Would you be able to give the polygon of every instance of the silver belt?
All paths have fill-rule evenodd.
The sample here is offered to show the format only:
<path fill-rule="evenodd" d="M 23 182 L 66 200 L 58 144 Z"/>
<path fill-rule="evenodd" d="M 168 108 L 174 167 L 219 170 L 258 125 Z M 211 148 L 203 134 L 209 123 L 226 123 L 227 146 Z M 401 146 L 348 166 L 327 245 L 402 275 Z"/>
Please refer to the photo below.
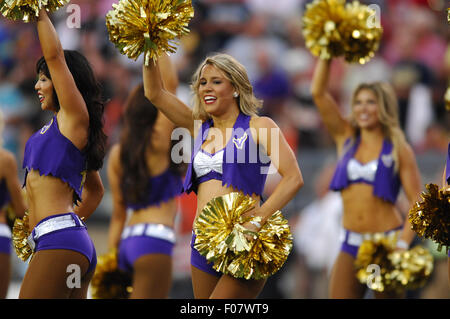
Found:
<path fill-rule="evenodd" d="M 385 232 L 369 233 L 358 233 L 342 229 L 340 233 L 340 242 L 344 242 L 345 241 L 350 245 L 355 246 L 359 246 L 366 240 L 372 240 L 379 236 L 387 237 L 388 236 L 395 236 L 398 232 L 398 235 L 401 231 L 400 229 L 396 229 Z"/>
<path fill-rule="evenodd" d="M 176 238 L 175 233 L 173 229 L 165 225 L 161 224 L 147 223 L 141 223 L 130 226 L 125 227 L 120 238 L 124 239 L 135 236 L 144 236 L 153 237 L 169 241 L 169 242 L 174 243 L 176 242 Z"/>
<path fill-rule="evenodd" d="M 12 236 L 11 232 L 10 227 L 9 229 L 8 225 L 4 224 L 0 224 L 0 237 L 12 238 L 10 237 Z"/>
<path fill-rule="evenodd" d="M 28 236 L 27 241 L 32 249 L 34 250 L 35 246 L 35 241 L 42 236 L 55 231 L 76 226 L 85 227 L 84 223 L 81 220 L 76 214 L 72 213 L 63 215 L 52 217 L 40 223 L 33 229 L 32 233 Z"/>

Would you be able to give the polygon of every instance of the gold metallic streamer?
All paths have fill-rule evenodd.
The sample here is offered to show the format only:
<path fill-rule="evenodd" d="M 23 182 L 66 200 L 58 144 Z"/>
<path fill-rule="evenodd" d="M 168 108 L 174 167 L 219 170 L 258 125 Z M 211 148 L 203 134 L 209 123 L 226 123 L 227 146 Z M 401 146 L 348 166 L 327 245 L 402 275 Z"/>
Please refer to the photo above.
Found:
<path fill-rule="evenodd" d="M 345 0 L 315 0 L 307 5 L 307 9 L 303 17 L 303 33 L 306 45 L 313 55 L 326 59 L 343 56 L 347 62 L 364 64 L 374 57 L 375 53 L 378 49 L 382 34 L 382 30 L 381 26 L 376 25 L 376 12 L 365 5 L 360 4 L 357 0 L 351 3 L 345 4 Z"/>
<path fill-rule="evenodd" d="M 356 276 L 361 284 L 367 284 L 370 289 L 380 292 L 394 291 L 400 293 L 406 290 L 411 290 L 420 288 L 426 283 L 433 270 L 433 257 L 425 248 L 418 246 L 406 251 L 395 251 L 397 236 L 387 236 L 380 234 L 369 240 L 365 240 L 359 248 L 357 258 L 355 262 Z M 369 265 L 377 265 L 380 273 L 373 273 Z"/>
<path fill-rule="evenodd" d="M 144 64 L 149 66 L 150 60 L 156 61 L 163 52 L 172 53 L 176 51 L 176 38 L 182 35 L 189 33 L 188 25 L 194 14 L 191 0 L 120 0 L 118 4 L 113 4 L 113 10 L 109 11 L 106 16 L 106 24 L 109 34 L 110 41 L 117 47 L 121 54 L 127 55 L 130 58 L 136 60 L 144 52 Z"/>
<path fill-rule="evenodd" d="M 39 11 L 44 7 L 48 12 L 52 12 L 56 11 L 70 2 L 70 0 L 3 0 L 0 4 L 0 9 L 3 16 L 9 19 L 14 20 L 21 20 L 27 23 L 32 21 L 36 21 L 39 15 Z"/>
<path fill-rule="evenodd" d="M 416 202 L 414 206 L 409 210 L 408 218 L 413 230 L 421 237 L 430 239 L 438 244 L 438 251 L 441 251 L 442 246 L 446 246 L 446 251 L 450 250 L 450 188 L 445 188 L 441 189 L 435 184 L 426 184 L 426 191 L 421 194 L 422 200 Z"/>
<path fill-rule="evenodd" d="M 118 253 L 116 249 L 114 249 L 103 255 L 99 256 L 95 272 L 90 284 L 92 296 L 95 299 L 126 299 L 132 291 L 132 280 L 131 275 L 123 271 L 118 268 Z"/>
<path fill-rule="evenodd" d="M 12 234 L 12 239 L 15 250 L 17 255 L 21 260 L 26 261 L 31 257 L 32 258 L 34 252 L 32 248 L 29 244 L 27 239 L 30 234 L 29 225 L 29 221 L 28 212 L 26 212 L 23 218 L 15 218 Z"/>
<path fill-rule="evenodd" d="M 372 58 L 375 56 L 375 52 L 379 49 L 379 44 L 381 40 L 383 30 L 376 20 L 376 12 L 367 6 L 361 4 L 357 1 L 352 1 L 354 2 L 346 4 L 346 17 L 339 27 L 340 32 L 344 40 L 343 42 L 344 48 L 344 57 L 347 62 L 365 64 Z"/>
<path fill-rule="evenodd" d="M 213 268 L 218 271 L 238 278 L 253 279 L 262 279 L 274 274 L 282 267 L 292 249 L 292 236 L 287 221 L 279 210 L 274 213 L 257 233 L 244 228 L 241 224 L 251 220 L 260 221 L 260 217 L 243 218 L 242 214 L 254 207 L 255 201 L 250 197 L 236 192 L 212 199 L 204 208 L 194 224 L 196 239 L 194 246 L 207 260 L 214 263 Z"/>

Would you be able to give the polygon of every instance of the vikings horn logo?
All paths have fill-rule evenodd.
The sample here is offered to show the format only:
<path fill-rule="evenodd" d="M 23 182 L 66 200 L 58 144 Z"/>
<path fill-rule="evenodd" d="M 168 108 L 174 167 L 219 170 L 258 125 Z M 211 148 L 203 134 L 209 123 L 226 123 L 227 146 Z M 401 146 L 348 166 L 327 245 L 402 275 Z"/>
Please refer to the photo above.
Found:
<path fill-rule="evenodd" d="M 245 131 L 244 135 L 239 138 L 235 138 L 234 136 L 233 141 L 233 142 L 238 149 L 242 149 L 245 142 L 248 137 L 247 133 Z"/>

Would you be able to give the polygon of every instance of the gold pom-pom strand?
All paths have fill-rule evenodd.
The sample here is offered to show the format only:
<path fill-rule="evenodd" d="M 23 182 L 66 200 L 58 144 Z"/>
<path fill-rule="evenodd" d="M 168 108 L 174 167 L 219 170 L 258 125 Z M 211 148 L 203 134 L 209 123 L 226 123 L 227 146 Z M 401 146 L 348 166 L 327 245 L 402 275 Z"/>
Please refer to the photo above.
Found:
<path fill-rule="evenodd" d="M 388 257 L 392 264 L 393 270 L 388 274 L 391 281 L 393 289 L 400 291 L 408 289 L 409 290 L 414 290 L 423 287 L 428 280 L 434 268 L 432 255 L 424 248 L 420 246 L 416 246 L 411 249 L 406 251 L 395 251 L 390 253 Z"/>
<path fill-rule="evenodd" d="M 380 292 L 388 290 L 391 286 L 391 281 L 386 275 L 392 271 L 393 267 L 388 257 L 391 252 L 395 249 L 396 235 L 395 233 L 390 236 L 386 236 L 383 234 L 374 234 L 372 239 L 364 241 L 359 248 L 356 260 L 355 261 L 356 276 L 361 284 L 367 284 L 373 290 Z M 372 265 L 377 265 L 379 272 L 375 278 L 369 268 Z"/>
<path fill-rule="evenodd" d="M 422 247 L 418 246 L 406 251 L 395 251 L 395 245 L 397 238 L 396 234 L 388 236 L 381 234 L 369 240 L 365 240 L 360 247 L 358 251 L 357 259 L 355 260 L 356 276 L 362 284 L 367 284 L 370 289 L 380 292 L 390 292 L 394 291 L 400 293 L 406 290 L 413 290 L 422 287 L 428 280 L 433 270 L 433 259 L 430 253 Z M 377 266 L 377 273 L 373 274 L 373 265 Z"/>
<path fill-rule="evenodd" d="M 360 4 L 358 0 L 353 2 L 346 4 L 345 9 L 346 17 L 339 26 L 339 31 L 343 39 L 344 53 L 344 57 L 347 62 L 364 64 L 374 57 L 376 52 L 379 48 L 380 43 L 383 31 L 379 21 L 375 21 L 377 12 L 366 5 Z"/>
<path fill-rule="evenodd" d="M 106 24 L 109 34 L 110 41 L 114 43 L 121 53 L 135 60 L 144 52 L 144 64 L 149 66 L 150 60 L 156 61 L 159 56 L 163 53 L 174 53 L 176 50 L 176 43 L 175 39 L 189 32 L 188 25 L 194 14 L 191 0 L 120 0 L 118 4 L 113 4 L 113 10 L 109 11 L 106 16 Z"/>
<path fill-rule="evenodd" d="M 30 234 L 29 225 L 29 221 L 28 212 L 26 212 L 23 218 L 15 218 L 12 234 L 12 239 L 15 250 L 18 257 L 23 261 L 27 261 L 31 256 L 31 259 L 34 252 L 33 249 L 29 244 L 28 237 Z"/>
<path fill-rule="evenodd" d="M 303 24 L 302 32 L 305 39 L 306 46 L 314 56 L 324 59 L 328 59 L 340 56 L 344 54 L 342 43 L 343 38 L 339 30 L 339 26 L 345 18 L 345 0 L 315 0 L 311 3 L 307 4 L 306 10 L 302 18 Z"/>
<path fill-rule="evenodd" d="M 0 2 L 0 9 L 3 16 L 9 19 L 14 20 L 21 20 L 27 23 L 32 21 L 36 21 L 39 15 L 39 11 L 44 8 L 49 12 L 54 12 L 56 11 L 70 2 L 70 0 L 3 0 L 3 2 Z"/>
<path fill-rule="evenodd" d="M 292 236 L 287 221 L 279 211 L 274 213 L 257 233 L 245 229 L 241 224 L 251 220 L 258 221 L 259 217 L 250 217 L 245 219 L 240 215 L 254 207 L 255 202 L 251 197 L 235 192 L 212 199 L 204 208 L 194 224 L 196 239 L 194 246 L 208 261 L 213 262 L 213 268 L 217 271 L 237 278 L 254 279 L 261 279 L 269 277 L 278 271 L 286 260 L 292 249 Z"/>
<path fill-rule="evenodd" d="M 240 253 L 228 264 L 226 273 L 230 274 L 236 278 L 255 279 L 264 279 L 276 273 L 283 266 L 292 250 L 293 244 L 293 238 L 287 221 L 280 211 L 276 211 L 266 222 L 258 233 L 256 238 L 252 243 L 251 248 Z"/>
<path fill-rule="evenodd" d="M 118 268 L 118 253 L 116 249 L 114 249 L 103 255 L 99 256 L 98 261 L 93 278 L 92 279 L 90 285 L 92 297 L 95 299 L 127 299 L 132 291 L 132 280 L 131 275 L 123 271 Z"/>
<path fill-rule="evenodd" d="M 422 200 L 415 203 L 415 204 L 410 210 L 408 216 L 409 221 L 413 230 L 421 237 L 430 239 L 438 244 L 438 251 L 441 251 L 442 246 L 446 246 L 446 251 L 448 252 L 450 245 L 450 188 L 445 188 L 441 189 L 435 184 L 426 184 L 426 191 L 421 194 Z"/>

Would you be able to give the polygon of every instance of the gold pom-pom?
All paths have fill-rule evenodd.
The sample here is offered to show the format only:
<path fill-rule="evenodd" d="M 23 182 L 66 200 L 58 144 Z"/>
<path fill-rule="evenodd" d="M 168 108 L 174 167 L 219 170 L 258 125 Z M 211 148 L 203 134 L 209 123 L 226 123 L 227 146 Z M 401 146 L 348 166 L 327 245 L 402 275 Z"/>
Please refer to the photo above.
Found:
<path fill-rule="evenodd" d="M 395 251 L 395 244 L 397 240 L 397 235 L 386 236 L 382 234 L 378 234 L 373 239 L 364 241 L 358 251 L 357 259 L 355 260 L 356 276 L 362 284 L 367 284 L 370 289 L 380 292 L 389 292 L 394 291 L 399 293 L 408 290 L 418 289 L 426 283 L 433 270 L 433 257 L 427 250 L 422 247 L 418 246 L 406 251 Z"/>
<path fill-rule="evenodd" d="M 106 25 L 108 29 L 110 41 L 114 43 L 121 53 L 135 60 L 144 52 L 144 65 L 149 65 L 150 60 L 156 61 L 159 56 L 165 52 L 176 52 L 175 39 L 189 32 L 188 25 L 194 14 L 191 0 L 144 0 L 140 1 L 134 0 L 120 0 L 119 4 L 113 4 L 113 10 L 109 11 L 106 16 Z"/>
<path fill-rule="evenodd" d="M 70 2 L 70 0 L 4 0 L 0 5 L 0 9 L 3 16 L 9 19 L 14 20 L 21 20 L 25 22 L 35 21 L 39 15 L 39 11 L 44 7 L 48 12 L 52 12 L 56 11 Z"/>
<path fill-rule="evenodd" d="M 250 197 L 236 192 L 212 199 L 204 208 L 194 224 L 196 239 L 194 246 L 208 261 L 213 262 L 213 268 L 217 271 L 237 278 L 254 279 L 261 279 L 269 277 L 278 271 L 283 265 L 292 249 L 292 236 L 287 221 L 279 211 L 274 213 L 257 233 L 245 229 L 241 224 L 250 220 L 261 221 L 258 217 L 242 218 L 242 214 L 254 207 L 255 201 Z"/>
<path fill-rule="evenodd" d="M 450 188 L 445 188 L 441 189 L 435 184 L 427 184 L 426 187 L 427 191 L 421 193 L 422 200 L 415 203 L 415 205 L 410 209 L 408 217 L 410 223 L 413 231 L 414 231 L 421 237 L 430 239 L 438 244 L 438 251 L 441 251 L 442 246 L 446 246 L 446 251 L 450 250 Z"/>
<path fill-rule="evenodd" d="M 132 279 L 130 274 L 123 271 L 118 268 L 118 253 L 116 249 L 114 249 L 103 255 L 99 256 L 95 272 L 90 284 L 92 297 L 95 299 L 126 299 L 132 291 Z"/>
<path fill-rule="evenodd" d="M 340 56 L 344 53 L 342 43 L 343 39 L 341 34 L 338 29 L 339 25 L 345 20 L 345 0 L 315 0 L 311 3 L 307 4 L 306 10 L 303 16 L 303 27 L 302 32 L 305 39 L 306 47 L 310 50 L 312 54 L 323 59 L 328 59 Z"/>
<path fill-rule="evenodd" d="M 347 62 L 364 64 L 374 57 L 375 53 L 378 49 L 382 33 L 382 27 L 376 23 L 376 12 L 369 7 L 361 4 L 357 0 L 352 3 L 346 4 L 344 0 L 316 0 L 307 5 L 307 9 L 303 17 L 303 34 L 305 38 L 306 47 L 310 50 L 312 54 L 323 59 L 329 59 L 335 57 L 343 56 Z"/>
<path fill-rule="evenodd" d="M 34 252 L 32 247 L 28 244 L 28 237 L 30 234 L 29 225 L 29 221 L 28 212 L 26 212 L 23 218 L 15 218 L 12 234 L 12 239 L 15 250 L 17 255 L 21 260 L 26 261 L 32 256 Z"/>
<path fill-rule="evenodd" d="M 357 0 L 346 5 L 346 17 L 339 26 L 339 30 L 343 37 L 344 53 L 344 57 L 347 62 L 365 64 L 372 58 L 375 56 L 375 52 L 379 49 L 379 45 L 383 30 L 376 19 L 376 12 L 368 6 L 360 4 Z"/>

